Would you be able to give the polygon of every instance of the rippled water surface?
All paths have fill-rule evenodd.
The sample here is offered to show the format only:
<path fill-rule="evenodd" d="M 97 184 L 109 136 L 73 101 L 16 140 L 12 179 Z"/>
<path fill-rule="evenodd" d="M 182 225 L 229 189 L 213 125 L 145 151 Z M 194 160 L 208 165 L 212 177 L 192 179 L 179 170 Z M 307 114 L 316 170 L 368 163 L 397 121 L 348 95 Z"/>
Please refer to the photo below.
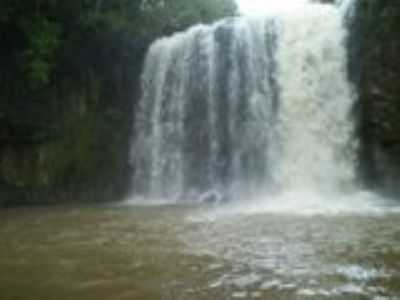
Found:
<path fill-rule="evenodd" d="M 135 206 L 93 207 L 22 209 L 0 212 L 0 299 L 8 300 L 43 299 L 121 300 L 148 299 L 364 299 L 400 299 L 400 214 L 390 212 L 358 214 L 287 214 L 265 211 L 246 213 L 219 213 L 225 208 L 162 206 L 145 207 Z"/>

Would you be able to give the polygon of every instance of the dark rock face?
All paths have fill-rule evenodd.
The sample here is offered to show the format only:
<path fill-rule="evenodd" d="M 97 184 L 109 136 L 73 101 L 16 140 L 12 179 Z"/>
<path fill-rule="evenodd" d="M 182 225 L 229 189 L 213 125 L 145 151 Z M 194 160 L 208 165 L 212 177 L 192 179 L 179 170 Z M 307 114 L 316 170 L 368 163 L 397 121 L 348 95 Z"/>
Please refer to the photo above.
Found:
<path fill-rule="evenodd" d="M 122 198 L 127 191 L 130 174 L 130 167 L 128 163 L 129 147 L 135 92 L 140 70 L 133 74 L 125 68 L 118 68 L 116 81 L 106 81 L 96 76 L 84 75 L 79 79 L 61 81 L 35 99 L 1 94 L 0 114 L 0 205 L 30 205 L 34 204 L 113 201 Z"/>
<path fill-rule="evenodd" d="M 361 38 L 360 108 L 361 122 L 360 130 L 362 139 L 361 156 L 362 173 L 368 185 L 393 195 L 400 192 L 400 54 L 400 2 L 379 0 L 375 1 L 367 0 L 360 0 L 357 20 L 360 22 Z"/>

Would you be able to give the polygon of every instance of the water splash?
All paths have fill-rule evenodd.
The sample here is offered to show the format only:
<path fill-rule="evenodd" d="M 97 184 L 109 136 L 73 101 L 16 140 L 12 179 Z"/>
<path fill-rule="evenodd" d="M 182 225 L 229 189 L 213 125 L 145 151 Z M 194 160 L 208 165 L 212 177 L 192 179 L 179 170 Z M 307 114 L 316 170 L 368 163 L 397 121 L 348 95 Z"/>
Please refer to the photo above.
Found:
<path fill-rule="evenodd" d="M 394 216 L 400 214 L 400 208 L 395 201 L 390 201 L 370 192 L 362 191 L 348 194 L 326 195 L 321 195 L 311 192 L 292 191 L 294 192 L 285 192 L 275 196 L 270 197 L 266 196 L 246 202 L 237 202 L 233 204 L 213 207 L 205 207 L 199 211 L 188 216 L 187 219 L 190 222 L 211 222 L 227 220 L 241 216 L 255 216 L 259 215 L 278 216 L 289 216 L 310 218 L 318 216 L 323 217 L 354 216 L 365 217 L 375 217 Z"/>

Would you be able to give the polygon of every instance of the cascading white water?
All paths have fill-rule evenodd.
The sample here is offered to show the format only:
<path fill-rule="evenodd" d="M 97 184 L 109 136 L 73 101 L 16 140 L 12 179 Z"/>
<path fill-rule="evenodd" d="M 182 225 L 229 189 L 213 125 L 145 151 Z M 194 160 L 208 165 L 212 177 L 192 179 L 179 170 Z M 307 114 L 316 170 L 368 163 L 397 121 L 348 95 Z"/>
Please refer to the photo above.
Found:
<path fill-rule="evenodd" d="M 347 18 L 351 18 L 354 16 L 356 8 L 357 0 L 335 0 L 335 3 L 338 7 L 343 17 Z"/>
<path fill-rule="evenodd" d="M 346 31 L 342 23 L 338 10 L 331 6 L 323 6 L 317 7 L 307 6 L 298 14 L 285 15 L 281 18 L 283 27 L 280 37 L 280 46 L 277 53 L 279 80 L 281 89 L 280 108 L 278 115 L 278 133 L 281 146 L 275 173 L 282 189 L 301 189 L 328 192 L 340 189 L 345 185 L 352 184 L 355 178 L 354 157 L 355 145 L 353 141 L 353 133 L 354 127 L 351 119 L 350 112 L 354 104 L 354 99 L 347 75 L 347 54 L 343 42 L 346 36 Z"/>
<path fill-rule="evenodd" d="M 134 127 L 135 136 L 132 146 L 132 163 L 135 171 L 133 183 L 136 192 L 145 196 L 175 199 L 196 197 L 200 195 L 224 195 L 229 198 L 251 197 L 263 193 L 273 193 L 300 191 L 325 193 L 353 186 L 355 179 L 355 160 L 354 123 L 351 117 L 354 98 L 347 74 L 346 31 L 341 10 L 334 5 L 304 4 L 301 10 L 256 18 L 245 17 L 225 20 L 210 26 L 199 25 L 185 32 L 155 41 L 148 53 L 142 78 L 142 97 L 138 105 Z"/>

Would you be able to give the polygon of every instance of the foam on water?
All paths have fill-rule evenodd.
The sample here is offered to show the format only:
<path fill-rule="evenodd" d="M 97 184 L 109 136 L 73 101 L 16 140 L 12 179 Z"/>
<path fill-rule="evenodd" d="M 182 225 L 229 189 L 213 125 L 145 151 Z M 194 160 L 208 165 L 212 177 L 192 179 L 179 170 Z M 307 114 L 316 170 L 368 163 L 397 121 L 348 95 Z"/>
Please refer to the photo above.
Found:
<path fill-rule="evenodd" d="M 380 195 L 366 191 L 355 192 L 350 194 L 324 195 L 312 193 L 306 191 L 302 192 L 297 191 L 284 193 L 274 196 L 267 196 L 261 197 L 248 201 L 239 201 L 229 204 L 210 207 L 205 207 L 199 212 L 194 213 L 188 216 L 187 220 L 191 222 L 208 222 L 221 221 L 227 218 L 234 218 L 238 216 L 263 215 L 281 215 L 306 217 L 323 216 L 327 217 L 344 216 L 357 216 L 380 217 L 390 215 L 400 214 L 400 206 L 394 201 L 390 201 L 381 197 Z"/>

